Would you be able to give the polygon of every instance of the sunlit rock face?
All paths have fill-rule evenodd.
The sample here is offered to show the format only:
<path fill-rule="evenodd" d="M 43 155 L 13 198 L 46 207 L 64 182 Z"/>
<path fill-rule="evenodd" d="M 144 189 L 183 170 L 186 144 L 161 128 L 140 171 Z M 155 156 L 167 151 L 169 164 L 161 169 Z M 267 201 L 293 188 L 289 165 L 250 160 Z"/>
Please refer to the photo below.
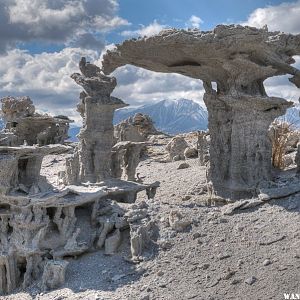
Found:
<path fill-rule="evenodd" d="M 148 38 L 134 39 L 126 41 L 111 51 L 107 51 L 103 59 L 103 70 L 107 75 L 119 67 L 130 64 L 153 71 L 169 73 L 177 73 L 202 80 L 206 91 L 204 98 L 209 114 L 209 129 L 211 136 L 209 179 L 216 194 L 222 197 L 235 198 L 241 198 L 253 195 L 264 180 L 272 179 L 271 154 L 271 145 L 267 133 L 270 123 L 277 117 L 284 114 L 287 108 L 291 107 L 292 103 L 280 98 L 268 97 L 263 84 L 264 80 L 273 76 L 288 74 L 292 75 L 290 81 L 300 88 L 300 71 L 290 65 L 294 62 L 293 56 L 300 54 L 300 35 L 294 35 L 277 32 L 269 32 L 266 27 L 261 29 L 246 26 L 234 25 L 220 25 L 211 31 L 202 31 L 194 30 L 190 31 L 170 29 Z M 212 83 L 216 83 L 217 87 L 214 91 Z"/>

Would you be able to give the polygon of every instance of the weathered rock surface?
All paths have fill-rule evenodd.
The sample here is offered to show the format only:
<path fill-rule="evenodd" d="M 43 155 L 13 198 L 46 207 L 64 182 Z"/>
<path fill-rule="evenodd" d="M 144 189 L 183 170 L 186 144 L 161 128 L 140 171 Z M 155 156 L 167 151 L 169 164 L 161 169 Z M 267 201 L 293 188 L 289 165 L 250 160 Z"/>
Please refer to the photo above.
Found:
<path fill-rule="evenodd" d="M 80 95 L 81 102 L 78 106 L 78 110 L 83 118 L 83 126 L 78 136 L 80 142 L 77 151 L 71 159 L 67 162 L 66 179 L 66 183 L 71 184 L 82 182 L 97 182 L 111 177 L 111 151 L 113 144 L 113 114 L 116 109 L 127 105 L 121 100 L 110 96 L 116 85 L 116 79 L 113 77 L 109 77 L 100 72 L 100 69 L 85 62 L 85 58 L 82 58 L 80 64 L 80 70 L 92 69 L 94 71 L 85 71 L 81 74 L 75 73 L 71 76 L 77 84 L 81 85 L 85 90 Z"/>
<path fill-rule="evenodd" d="M 77 256 L 77 259 L 67 258 L 68 262 L 65 284 L 56 290 L 40 293 L 35 284 L 15 292 L 6 297 L 13 300 L 36 298 L 43 300 L 52 300 L 60 298 L 72 299 L 103 299 L 107 300 L 128 299 L 139 299 L 148 294 L 151 299 L 209 299 L 216 296 L 227 300 L 241 297 L 247 299 L 264 299 L 266 294 L 271 299 L 277 299 L 283 290 L 296 291 L 299 285 L 299 233 L 300 211 L 299 193 L 280 199 L 265 201 L 254 199 L 245 199 L 242 206 L 232 211 L 230 215 L 223 215 L 223 209 L 232 205 L 204 204 L 208 194 L 189 194 L 190 198 L 183 201 L 189 189 L 205 181 L 205 168 L 200 166 L 198 159 L 189 159 L 190 169 L 176 170 L 180 162 L 158 162 L 155 153 L 164 151 L 162 136 L 156 144 L 149 145 L 151 156 L 147 156 L 138 166 L 137 171 L 146 183 L 161 180 L 161 185 L 154 200 L 145 200 L 147 206 L 138 204 L 144 200 L 144 193 L 139 193 L 136 204 L 121 203 L 117 201 L 99 200 L 100 209 L 94 209 L 97 223 L 101 216 L 106 216 L 114 226 L 107 236 L 108 238 L 119 227 L 123 241 L 114 255 L 105 255 L 104 246 L 99 250 Z M 137 228 L 147 224 L 154 221 L 154 232 L 159 228 L 159 235 L 143 249 L 142 256 L 132 257 L 136 250 L 131 251 L 131 242 L 137 251 L 144 240 L 137 238 L 135 243 L 133 230 L 129 237 L 128 223 L 137 222 Z M 55 177 L 55 173 L 64 167 L 64 155 L 56 156 L 52 155 L 43 160 L 43 174 L 49 178 Z M 291 187 L 290 182 L 294 180 L 294 188 L 299 182 L 293 171 L 279 173 L 280 177 L 275 183 L 271 181 L 270 186 L 276 185 L 279 192 L 281 186 Z M 81 232 L 77 239 L 79 243 L 83 241 L 83 237 L 88 235 L 84 209 L 76 208 L 75 213 Z M 175 231 L 169 224 L 170 211 L 178 211 L 182 217 L 179 221 L 191 223 L 182 231 Z M 109 187 L 111 192 L 105 198 L 113 200 L 116 194 L 112 194 L 113 187 L 125 188 L 116 182 Z M 258 280 L 252 285 L 245 284 L 244 280 L 254 275 Z M 99 224 L 93 228 L 96 244 L 100 233 Z M 73 201 L 69 193 L 63 203 L 67 205 Z M 262 265 L 267 258 L 273 263 L 267 266 Z M 92 199 L 93 195 L 87 188 L 85 194 Z M 79 193 L 80 189 L 75 187 L 73 191 Z M 59 163 L 52 163 L 54 156 Z M 118 218 L 113 218 L 114 213 L 118 213 Z M 164 137 L 166 144 L 170 137 Z M 89 206 L 81 202 L 83 207 Z"/>
<path fill-rule="evenodd" d="M 300 36 L 275 32 L 268 32 L 267 28 L 259 29 L 251 27 L 236 25 L 219 25 L 214 30 L 203 32 L 196 30 L 191 31 L 170 29 L 148 38 L 135 39 L 126 41 L 104 55 L 103 66 L 104 71 L 107 75 L 117 68 L 127 64 L 131 64 L 153 71 L 169 73 L 177 73 L 203 80 L 205 91 L 204 100 L 208 110 L 209 118 L 209 129 L 211 137 L 210 154 L 210 178 L 215 193 L 221 197 L 240 198 L 254 194 L 256 187 L 265 179 L 270 180 L 272 176 L 271 159 L 271 146 L 267 132 L 272 121 L 277 117 L 284 114 L 286 110 L 292 103 L 276 97 L 268 97 L 263 86 L 263 80 L 273 76 L 287 74 L 292 75 L 291 82 L 300 88 L 300 71 L 290 65 L 296 61 L 292 57 L 300 54 Z M 211 87 L 214 81 L 217 85 L 217 91 Z"/>
<path fill-rule="evenodd" d="M 42 146 L 37 145 L 7 146 L 0 146 L 0 290 L 0 294 L 9 293 L 18 287 L 27 288 L 38 280 L 42 289 L 54 289 L 64 284 L 67 262 L 63 259 L 81 256 L 84 253 L 105 248 L 104 252 L 108 255 L 115 254 L 121 244 L 124 231 L 129 243 L 130 225 L 135 224 L 137 231 L 147 230 L 141 220 L 150 221 L 145 207 L 136 211 L 135 203 L 138 192 L 145 191 L 149 200 L 154 198 L 159 182 L 148 184 L 120 180 L 113 177 L 111 166 L 113 135 L 112 115 L 115 109 L 125 105 L 121 100 L 109 96 L 116 84 L 115 79 L 101 74 L 98 67 L 88 63 L 83 58 L 80 63 L 82 74 L 73 74 L 72 78 L 86 90 L 82 94 L 79 109 L 84 119 L 84 124 L 80 134 L 77 148 L 57 144 Z M 12 118 L 27 118 L 28 124 L 35 126 L 34 116 L 28 116 L 35 111 L 29 98 L 21 99 L 8 98 L 10 110 L 5 106 L 8 121 Z M 125 154 L 117 156 L 124 167 L 126 180 L 135 180 L 135 171 L 139 161 L 139 153 L 144 143 L 129 143 L 125 148 Z M 41 175 L 41 166 L 45 155 L 58 155 L 67 152 L 66 170 L 56 171 L 50 178 Z M 55 158 L 48 167 L 55 165 L 59 161 Z M 144 245 L 138 252 L 142 256 Z M 13 110 L 15 104 L 17 110 Z M 76 152 L 71 155 L 72 150 Z"/>
<path fill-rule="evenodd" d="M 65 274 L 68 263 L 67 261 L 48 261 L 44 267 L 44 271 L 42 277 L 42 289 L 44 290 L 53 289 L 57 288 L 61 286 L 65 283 Z"/>
<path fill-rule="evenodd" d="M 167 144 L 166 149 L 168 151 L 170 160 L 173 160 L 175 156 L 177 158 L 174 160 L 178 160 L 185 159 L 184 153 L 186 148 L 189 148 L 189 146 L 184 137 L 180 136 L 176 136 Z"/>
<path fill-rule="evenodd" d="M 184 155 L 185 159 L 198 157 L 198 151 L 197 149 L 192 147 L 189 147 L 184 150 Z"/>
<path fill-rule="evenodd" d="M 29 97 L 13 97 L 9 96 L 1 99 L 2 106 L 1 109 L 1 114 L 3 119 L 6 124 L 5 129 L 0 132 L 0 145 L 15 146 L 23 145 L 25 143 L 32 146 L 32 145 L 37 144 L 41 146 L 52 144 L 62 144 L 68 137 L 69 123 L 74 122 L 65 116 L 57 116 L 53 117 L 45 114 L 39 114 L 35 112 L 35 107 Z"/>
<path fill-rule="evenodd" d="M 149 135 L 154 135 L 159 133 L 154 126 L 152 119 L 147 115 L 141 113 L 137 113 L 132 117 L 130 117 L 116 125 L 115 124 L 114 135 L 117 142 L 125 141 L 140 142 L 146 141 Z"/>
<path fill-rule="evenodd" d="M 141 152 L 143 148 L 145 148 L 146 143 L 142 142 L 136 142 L 127 141 L 123 142 L 119 142 L 113 146 L 112 151 L 112 174 L 114 178 L 122 178 L 126 180 L 132 181 L 136 181 L 136 169 L 140 161 Z"/>

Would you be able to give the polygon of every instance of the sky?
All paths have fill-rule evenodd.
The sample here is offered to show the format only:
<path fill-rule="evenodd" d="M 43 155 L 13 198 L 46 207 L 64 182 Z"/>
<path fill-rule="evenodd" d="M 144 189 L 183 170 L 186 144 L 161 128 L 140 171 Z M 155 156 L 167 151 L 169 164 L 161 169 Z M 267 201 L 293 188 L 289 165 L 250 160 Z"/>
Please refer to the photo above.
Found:
<path fill-rule="evenodd" d="M 127 39 L 140 36 L 150 36 L 166 28 L 196 28 L 200 30 L 212 30 L 217 24 L 239 24 L 262 27 L 267 23 L 269 30 L 300 34 L 300 1 L 228 0 L 118 0 L 0 0 L 0 97 L 9 95 L 14 96 L 26 95 L 31 97 L 38 110 L 56 115 L 65 114 L 74 119 L 76 124 L 80 124 L 80 118 L 75 109 L 81 88 L 70 78 L 71 73 L 78 72 L 78 63 L 81 56 L 85 56 L 92 62 L 101 66 L 101 57 L 106 50 Z M 117 79 L 118 83 L 113 95 L 134 106 L 166 99 L 188 98 L 203 104 L 202 98 L 204 93 L 201 81 L 175 74 L 161 74 L 130 66 L 125 66 L 116 70 L 113 74 Z M 287 76 L 269 78 L 265 82 L 267 93 L 271 96 L 281 97 L 298 102 L 300 91 L 288 81 Z M 300 58 L 296 56 L 296 66 L 300 68 Z"/>

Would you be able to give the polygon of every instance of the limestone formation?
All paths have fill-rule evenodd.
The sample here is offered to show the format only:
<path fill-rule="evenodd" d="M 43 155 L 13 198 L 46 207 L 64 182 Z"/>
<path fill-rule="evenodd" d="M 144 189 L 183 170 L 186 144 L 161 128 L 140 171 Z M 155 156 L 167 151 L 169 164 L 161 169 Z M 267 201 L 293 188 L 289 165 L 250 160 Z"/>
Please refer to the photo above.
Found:
<path fill-rule="evenodd" d="M 137 142 L 141 142 L 146 141 L 149 135 L 155 135 L 159 133 L 154 126 L 152 119 L 147 115 L 141 113 L 137 113 L 132 117 L 130 117 L 116 125 L 115 128 L 114 134 L 117 142 L 126 141 Z"/>
<path fill-rule="evenodd" d="M 155 223 L 151 219 L 148 213 L 148 205 L 143 201 L 137 205 L 133 206 L 131 211 L 127 212 L 125 215 L 129 223 L 130 229 L 130 238 L 132 259 L 136 261 L 141 260 L 144 249 L 148 248 L 157 238 L 158 233 L 158 229 Z"/>
<path fill-rule="evenodd" d="M 84 87 L 85 91 L 81 93 L 80 111 L 84 119 L 84 124 L 79 136 L 79 144 L 73 155 L 66 162 L 66 171 L 60 171 L 60 179 L 57 184 L 49 182 L 46 177 L 41 176 L 41 168 L 43 157 L 50 154 L 59 154 L 74 151 L 73 147 L 56 144 L 42 146 L 38 145 L 0 146 L 0 294 L 10 293 L 16 288 L 29 286 L 38 280 L 42 289 L 51 289 L 59 287 L 64 283 L 67 264 L 64 258 L 76 257 L 86 252 L 104 248 L 106 254 L 111 255 L 117 252 L 124 235 L 125 231 L 144 230 L 144 222 L 150 223 L 146 205 L 142 207 L 134 205 L 138 192 L 145 191 L 149 199 L 154 197 L 159 182 L 146 184 L 114 178 L 111 166 L 113 139 L 113 131 L 112 118 L 114 110 L 125 105 L 121 100 L 109 96 L 116 84 L 115 79 L 101 74 L 98 67 L 88 63 L 83 58 L 80 63 L 81 74 L 73 74 L 72 78 Z M 13 99 L 9 109 L 5 106 L 6 121 L 26 119 L 30 129 L 35 123 L 34 108 L 29 98 L 21 100 Z M 139 160 L 139 153 L 144 143 L 130 143 L 125 148 L 124 156 L 118 154 L 127 179 L 135 181 L 135 170 Z M 133 256 L 142 254 L 143 247 L 138 251 L 133 247 Z"/>
<path fill-rule="evenodd" d="M 199 131 L 198 133 L 198 137 L 197 144 L 198 152 L 199 162 L 201 166 L 204 166 L 208 159 L 208 152 L 209 148 L 207 138 L 208 133 L 204 131 Z"/>
<path fill-rule="evenodd" d="M 219 25 L 213 31 L 183 30 L 169 29 L 151 37 L 128 40 L 119 45 L 113 50 L 106 53 L 103 60 L 103 69 L 107 75 L 119 67 L 130 64 L 153 71 L 169 73 L 176 73 L 202 80 L 205 90 L 204 101 L 208 109 L 209 121 L 209 131 L 211 136 L 210 155 L 210 171 L 214 192 L 221 197 L 240 198 L 257 194 L 257 188 L 263 181 L 272 179 L 271 152 L 271 144 L 268 138 L 268 129 L 272 121 L 277 117 L 284 114 L 287 108 L 292 106 L 292 103 L 276 97 L 268 97 L 265 91 L 263 83 L 267 78 L 274 76 L 288 74 L 292 75 L 290 81 L 300 88 L 300 71 L 291 65 L 296 61 L 292 57 L 300 54 L 300 35 L 295 35 L 278 32 L 269 32 L 266 27 L 259 29 L 252 27 L 237 25 Z M 216 83 L 217 89 L 215 90 L 212 83 Z"/>
<path fill-rule="evenodd" d="M 110 96 L 116 85 L 116 78 L 106 76 L 94 65 L 87 63 L 83 57 L 80 62 L 80 67 L 82 74 L 75 73 L 70 77 L 85 90 L 80 95 L 81 102 L 78 106 L 78 110 L 81 114 L 83 118 L 83 126 L 78 136 L 80 142 L 76 153 L 73 158 L 69 160 L 66 181 L 67 183 L 72 184 L 80 182 L 98 182 L 111 177 L 111 151 L 113 144 L 113 132 L 114 128 L 112 123 L 114 111 L 127 105 L 121 100 Z"/>
<path fill-rule="evenodd" d="M 184 150 L 184 155 L 185 159 L 191 158 L 195 158 L 198 157 L 198 150 L 196 148 L 192 147 L 189 147 Z"/>
<path fill-rule="evenodd" d="M 53 117 L 45 114 L 40 114 L 35 112 L 35 107 L 29 97 L 13 97 L 9 96 L 1 99 L 2 106 L 1 109 L 1 115 L 6 125 L 4 129 L 0 133 L 0 145 L 13 146 L 17 146 L 25 144 L 33 146 L 32 145 L 37 144 L 41 146 L 52 144 L 62 144 L 68 137 L 69 123 L 74 122 L 67 117 L 62 115 Z"/>
<path fill-rule="evenodd" d="M 42 277 L 42 289 L 45 290 L 54 289 L 59 287 L 63 285 L 65 281 L 65 273 L 68 262 L 66 261 L 48 261 L 44 267 L 44 271 Z"/>
<path fill-rule="evenodd" d="M 125 142 L 120 142 L 113 146 L 112 151 L 112 173 L 115 178 L 122 178 L 126 180 L 132 181 L 136 181 L 136 169 L 139 163 L 142 150 L 146 144 L 145 142 L 132 142 L 129 141 Z"/>
<path fill-rule="evenodd" d="M 166 149 L 168 151 L 170 160 L 178 160 L 185 159 L 184 153 L 186 148 L 190 147 L 189 146 L 185 139 L 181 136 L 176 136 L 167 144 Z"/>

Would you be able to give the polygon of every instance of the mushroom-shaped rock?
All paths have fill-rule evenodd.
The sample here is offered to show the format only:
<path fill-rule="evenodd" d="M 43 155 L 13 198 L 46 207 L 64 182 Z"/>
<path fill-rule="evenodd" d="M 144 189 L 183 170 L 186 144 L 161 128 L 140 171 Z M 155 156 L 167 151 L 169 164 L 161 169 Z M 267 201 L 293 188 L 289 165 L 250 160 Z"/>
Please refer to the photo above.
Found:
<path fill-rule="evenodd" d="M 300 87 L 300 71 L 291 65 L 294 61 L 293 56 L 300 54 L 300 35 L 294 35 L 277 32 L 269 32 L 265 29 L 259 29 L 252 27 L 237 25 L 220 25 L 211 31 L 191 31 L 170 29 L 148 38 L 126 41 L 104 55 L 103 62 L 103 71 L 107 74 L 124 65 L 130 64 L 153 71 L 168 73 L 177 73 L 202 80 L 205 88 L 204 101 L 208 109 L 209 121 L 209 131 L 211 136 L 210 155 L 210 167 L 211 181 L 216 194 L 223 197 L 236 198 L 241 198 L 255 194 L 260 183 L 272 178 L 271 155 L 271 144 L 268 137 L 268 129 L 272 121 L 277 117 L 284 114 L 287 108 L 292 106 L 292 103 L 276 97 L 268 97 L 264 88 L 263 81 L 272 76 L 288 74 L 294 76 L 289 80 Z M 213 90 L 213 82 L 217 84 L 217 89 Z"/>

